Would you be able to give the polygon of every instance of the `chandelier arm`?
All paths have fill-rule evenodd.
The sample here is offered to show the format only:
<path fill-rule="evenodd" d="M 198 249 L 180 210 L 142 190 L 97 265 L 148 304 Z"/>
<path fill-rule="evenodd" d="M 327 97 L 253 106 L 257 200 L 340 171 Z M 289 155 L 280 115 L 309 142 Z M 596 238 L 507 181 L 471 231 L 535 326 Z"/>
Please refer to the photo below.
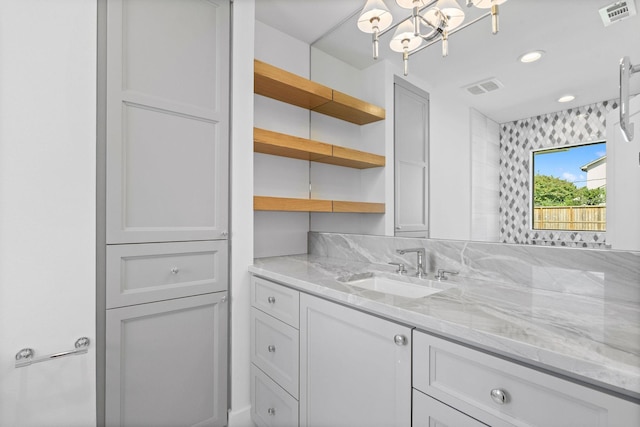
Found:
<path fill-rule="evenodd" d="M 384 30 L 379 32 L 379 37 L 381 37 L 387 33 L 393 30 L 394 30 L 401 24 L 405 21 L 413 18 L 413 12 L 412 14 L 400 20 L 395 24 Z M 434 5 L 439 1 L 437 0 L 431 0 L 421 8 L 420 7 L 419 12 L 421 12 L 430 7 Z"/>
<path fill-rule="evenodd" d="M 492 16 L 490 11 L 489 11 L 475 19 L 448 32 L 449 37 L 454 34 L 484 19 Z M 419 52 L 436 43 L 440 41 L 440 39 L 436 39 L 425 45 L 419 47 L 409 52 L 409 56 Z"/>

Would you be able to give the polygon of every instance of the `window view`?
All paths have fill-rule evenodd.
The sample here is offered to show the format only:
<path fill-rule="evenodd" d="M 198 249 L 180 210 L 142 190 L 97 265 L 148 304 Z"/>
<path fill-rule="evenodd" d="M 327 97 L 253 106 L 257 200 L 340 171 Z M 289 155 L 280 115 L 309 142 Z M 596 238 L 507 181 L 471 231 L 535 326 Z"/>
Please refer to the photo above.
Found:
<path fill-rule="evenodd" d="M 605 231 L 606 217 L 606 142 L 598 142 L 589 144 L 541 150 L 532 152 L 533 229 L 550 230 L 580 230 Z"/>

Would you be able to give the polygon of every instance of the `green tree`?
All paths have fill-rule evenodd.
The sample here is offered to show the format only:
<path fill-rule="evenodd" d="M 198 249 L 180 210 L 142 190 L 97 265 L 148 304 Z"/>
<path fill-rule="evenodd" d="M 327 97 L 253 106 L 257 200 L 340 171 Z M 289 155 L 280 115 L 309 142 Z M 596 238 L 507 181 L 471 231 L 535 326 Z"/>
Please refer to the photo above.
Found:
<path fill-rule="evenodd" d="M 595 206 L 600 205 L 606 202 L 606 193 L 605 188 L 596 188 L 590 189 L 583 187 L 578 190 L 579 205 Z"/>
<path fill-rule="evenodd" d="M 579 204 L 578 190 L 574 183 L 555 177 L 546 175 L 536 174 L 534 178 L 534 206 L 573 206 Z"/>

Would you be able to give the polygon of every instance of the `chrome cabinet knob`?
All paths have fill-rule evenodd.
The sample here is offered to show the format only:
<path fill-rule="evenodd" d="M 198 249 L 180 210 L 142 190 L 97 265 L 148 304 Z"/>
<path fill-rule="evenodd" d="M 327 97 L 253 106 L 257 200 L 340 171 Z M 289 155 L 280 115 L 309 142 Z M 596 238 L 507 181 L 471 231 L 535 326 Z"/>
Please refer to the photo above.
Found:
<path fill-rule="evenodd" d="M 269 296 L 267 300 L 268 300 L 268 303 L 273 304 L 277 301 L 276 300 L 275 297 L 271 296 Z"/>
<path fill-rule="evenodd" d="M 276 347 L 273 345 L 269 345 L 268 348 L 268 352 L 272 353 L 276 351 Z"/>
<path fill-rule="evenodd" d="M 227 237 L 229 233 L 227 232 L 229 231 L 224 230 L 226 231 L 221 231 L 220 234 L 222 237 Z"/>
<path fill-rule="evenodd" d="M 176 274 L 178 274 L 180 270 L 179 269 L 178 267 L 172 267 L 170 270 L 171 273 L 175 275 Z"/>
<path fill-rule="evenodd" d="M 396 345 L 402 346 L 407 345 L 408 341 L 408 340 L 405 335 L 398 334 L 394 336 L 394 341 Z"/>
<path fill-rule="evenodd" d="M 267 413 L 272 416 L 275 416 L 276 412 L 275 408 L 271 407 L 273 408 L 268 408 Z"/>
<path fill-rule="evenodd" d="M 508 401 L 508 396 L 506 392 L 504 390 L 500 389 L 492 389 L 490 393 L 492 400 L 498 404 L 502 405 L 507 403 Z"/>

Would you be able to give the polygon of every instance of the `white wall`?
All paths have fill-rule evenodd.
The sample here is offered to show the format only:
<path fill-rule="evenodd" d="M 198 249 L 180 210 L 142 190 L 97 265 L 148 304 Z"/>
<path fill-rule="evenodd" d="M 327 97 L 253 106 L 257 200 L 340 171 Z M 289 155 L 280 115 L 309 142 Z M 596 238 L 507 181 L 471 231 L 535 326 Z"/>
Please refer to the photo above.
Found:
<path fill-rule="evenodd" d="M 256 211 L 254 215 L 254 254 L 256 258 L 270 256 L 307 253 L 307 234 L 309 230 L 309 214 L 304 212 L 268 212 Z M 255 153 L 254 158 L 254 195 L 301 198 L 309 198 L 309 162 L 293 159 Z M 255 25 L 255 58 L 304 77 L 309 78 L 309 45 L 274 29 L 256 20 Z M 309 120 L 310 111 L 255 94 L 254 122 L 256 127 L 310 139 Z"/>
<path fill-rule="evenodd" d="M 95 305 L 96 105 L 96 2 L 84 0 L 0 0 L 0 7 L 0 231 L 0 426 L 90 426 L 96 424 L 95 391 Z M 38 356 L 72 349 L 76 338 L 88 336 L 93 342 L 88 354 L 65 358 L 16 369 L 13 362 L 15 353 L 23 347 L 32 347 Z"/>
<path fill-rule="evenodd" d="M 361 170 L 312 162 L 310 166 L 312 198 L 336 200 L 374 202 L 385 202 L 387 206 L 387 214 L 359 214 L 311 213 L 311 231 L 385 235 L 385 217 L 393 213 L 393 198 L 387 200 L 389 193 L 385 191 L 385 179 L 391 168 L 387 159 L 387 167 Z M 347 94 L 386 108 L 389 118 L 389 108 L 386 104 L 384 64 L 362 71 L 319 50 L 312 48 L 311 78 L 315 81 Z M 389 121 L 382 121 L 360 126 L 318 113 L 311 113 L 311 137 L 315 140 L 386 156 L 385 137 Z"/>
<path fill-rule="evenodd" d="M 499 192 L 500 138 L 499 124 L 476 110 L 471 108 L 470 115 L 471 139 L 470 143 L 471 156 L 471 240 L 478 241 L 496 242 L 500 239 Z"/>

